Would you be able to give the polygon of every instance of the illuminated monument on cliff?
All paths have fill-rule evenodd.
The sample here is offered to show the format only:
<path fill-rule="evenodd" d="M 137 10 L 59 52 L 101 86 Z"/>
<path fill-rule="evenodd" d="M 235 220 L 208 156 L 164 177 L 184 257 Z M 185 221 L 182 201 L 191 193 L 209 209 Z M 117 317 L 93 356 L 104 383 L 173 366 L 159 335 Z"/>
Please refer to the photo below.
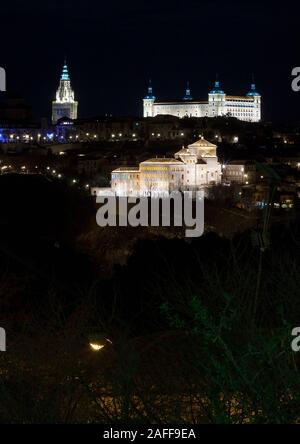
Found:
<path fill-rule="evenodd" d="M 197 100 L 192 97 L 189 82 L 187 85 L 184 97 L 180 100 L 175 100 L 161 101 L 154 96 L 152 84 L 150 80 L 147 93 L 143 100 L 143 117 L 154 117 L 158 115 L 172 115 L 180 118 L 189 117 L 208 117 L 229 116 L 234 117 L 240 120 L 252 122 L 259 122 L 261 119 L 261 96 L 257 91 L 254 82 L 251 85 L 250 91 L 244 96 L 237 96 L 227 95 L 222 89 L 219 81 L 215 81 L 215 83 L 208 95 L 208 100 L 205 101 Z"/>
<path fill-rule="evenodd" d="M 60 80 L 59 86 L 56 93 L 56 100 L 52 102 L 52 123 L 56 124 L 58 120 L 63 117 L 67 117 L 71 119 L 76 119 L 77 117 L 78 102 L 74 99 L 74 92 L 71 87 L 70 77 L 69 75 L 68 68 L 65 61 L 63 68 L 62 74 Z"/>

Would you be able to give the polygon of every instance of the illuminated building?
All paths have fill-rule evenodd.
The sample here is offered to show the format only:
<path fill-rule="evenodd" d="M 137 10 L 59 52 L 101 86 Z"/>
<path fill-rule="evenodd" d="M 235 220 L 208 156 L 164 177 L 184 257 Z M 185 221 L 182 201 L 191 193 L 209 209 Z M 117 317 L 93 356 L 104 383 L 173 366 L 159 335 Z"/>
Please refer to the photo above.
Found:
<path fill-rule="evenodd" d="M 256 167 L 254 163 L 250 161 L 244 160 L 229 161 L 226 165 L 223 165 L 223 182 L 242 184 L 248 184 L 255 183 L 256 179 Z"/>
<path fill-rule="evenodd" d="M 234 117 L 240 120 L 252 122 L 259 122 L 261 119 L 261 96 L 257 91 L 254 83 L 251 84 L 251 88 L 247 95 L 243 96 L 237 96 L 227 95 L 220 86 L 220 82 L 216 81 L 213 88 L 208 95 L 208 101 L 200 101 L 192 98 L 191 91 L 188 83 L 184 97 L 180 100 L 164 101 L 160 101 L 154 96 L 151 82 L 148 88 L 148 92 L 146 96 L 143 100 L 143 113 L 144 117 L 154 117 L 158 115 L 172 115 L 180 118 L 189 117 L 206 117 L 229 116 Z"/>
<path fill-rule="evenodd" d="M 201 138 L 200 140 L 177 152 L 173 158 L 152 158 L 140 163 L 138 167 L 120 167 L 111 172 L 111 189 L 93 189 L 91 192 L 104 195 L 109 191 L 118 196 L 151 196 L 168 194 L 174 191 L 195 191 L 221 182 L 221 165 L 218 161 L 216 152 L 217 146 Z"/>
<path fill-rule="evenodd" d="M 56 93 L 56 100 L 52 102 L 52 123 L 56 124 L 58 120 L 64 117 L 67 117 L 71 119 L 76 119 L 77 117 L 78 102 L 74 99 L 74 92 L 71 87 L 70 77 L 67 66 L 65 62 L 63 69 L 61 77 L 59 86 Z"/>

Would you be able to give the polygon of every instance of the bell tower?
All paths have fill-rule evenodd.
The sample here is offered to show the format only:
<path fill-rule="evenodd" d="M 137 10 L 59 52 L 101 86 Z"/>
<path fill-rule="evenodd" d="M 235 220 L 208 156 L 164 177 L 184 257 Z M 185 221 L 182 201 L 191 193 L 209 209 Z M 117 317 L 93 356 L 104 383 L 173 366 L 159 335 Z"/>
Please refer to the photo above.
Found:
<path fill-rule="evenodd" d="M 77 117 L 78 102 L 75 101 L 74 92 L 72 89 L 71 84 L 69 73 L 67 65 L 65 60 L 60 80 L 59 86 L 56 93 L 56 100 L 52 102 L 52 123 L 56 124 L 59 119 L 63 117 L 67 117 L 71 119 L 76 119 Z"/>
<path fill-rule="evenodd" d="M 154 115 L 153 110 L 153 106 L 156 99 L 156 98 L 153 93 L 153 91 L 151 79 L 149 81 L 148 89 L 148 93 L 143 100 L 143 116 L 146 117 L 153 117 Z"/>

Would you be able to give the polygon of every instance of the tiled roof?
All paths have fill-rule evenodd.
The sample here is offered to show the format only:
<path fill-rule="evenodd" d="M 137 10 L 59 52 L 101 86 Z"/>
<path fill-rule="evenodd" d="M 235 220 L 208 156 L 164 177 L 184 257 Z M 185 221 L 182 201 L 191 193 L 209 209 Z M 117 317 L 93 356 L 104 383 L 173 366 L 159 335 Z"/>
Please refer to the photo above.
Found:
<path fill-rule="evenodd" d="M 191 147 L 205 147 L 216 148 L 216 145 L 211 143 L 204 139 L 201 139 L 199 140 L 194 143 L 188 146 Z"/>

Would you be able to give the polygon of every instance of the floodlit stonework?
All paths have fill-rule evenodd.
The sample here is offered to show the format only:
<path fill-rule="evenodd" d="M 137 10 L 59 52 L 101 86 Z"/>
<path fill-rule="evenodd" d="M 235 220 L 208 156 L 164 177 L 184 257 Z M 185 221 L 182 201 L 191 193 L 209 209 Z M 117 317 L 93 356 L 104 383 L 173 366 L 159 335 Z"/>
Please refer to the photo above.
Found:
<path fill-rule="evenodd" d="M 221 165 L 218 161 L 216 152 L 217 146 L 207 141 L 202 138 L 198 141 L 181 150 L 175 154 L 174 158 L 152 158 L 140 163 L 138 167 L 120 167 L 111 172 L 111 189 L 93 189 L 92 192 L 98 194 L 105 194 L 109 192 L 117 196 L 145 196 L 166 195 L 175 191 L 196 191 L 221 182 Z"/>
<path fill-rule="evenodd" d="M 153 93 L 153 89 L 150 82 L 147 95 L 143 100 L 143 113 L 144 117 L 154 117 L 158 115 L 172 115 L 180 118 L 189 117 L 208 117 L 229 116 L 234 117 L 240 120 L 252 122 L 259 122 L 261 119 L 261 95 L 257 92 L 255 84 L 252 83 L 251 88 L 247 95 L 243 96 L 238 96 L 228 95 L 221 89 L 219 81 L 216 81 L 214 86 L 208 95 L 208 101 L 201 101 L 193 99 L 191 95 L 191 91 L 189 85 L 187 85 L 186 93 L 182 100 L 176 101 L 161 101 L 156 98 Z"/>
<path fill-rule="evenodd" d="M 74 92 L 71 87 L 71 84 L 67 65 L 65 62 L 58 89 L 56 93 L 56 100 L 52 102 L 52 123 L 56 124 L 58 120 L 64 117 L 70 118 L 71 120 L 77 119 L 77 115 L 78 103 L 74 97 Z"/>

